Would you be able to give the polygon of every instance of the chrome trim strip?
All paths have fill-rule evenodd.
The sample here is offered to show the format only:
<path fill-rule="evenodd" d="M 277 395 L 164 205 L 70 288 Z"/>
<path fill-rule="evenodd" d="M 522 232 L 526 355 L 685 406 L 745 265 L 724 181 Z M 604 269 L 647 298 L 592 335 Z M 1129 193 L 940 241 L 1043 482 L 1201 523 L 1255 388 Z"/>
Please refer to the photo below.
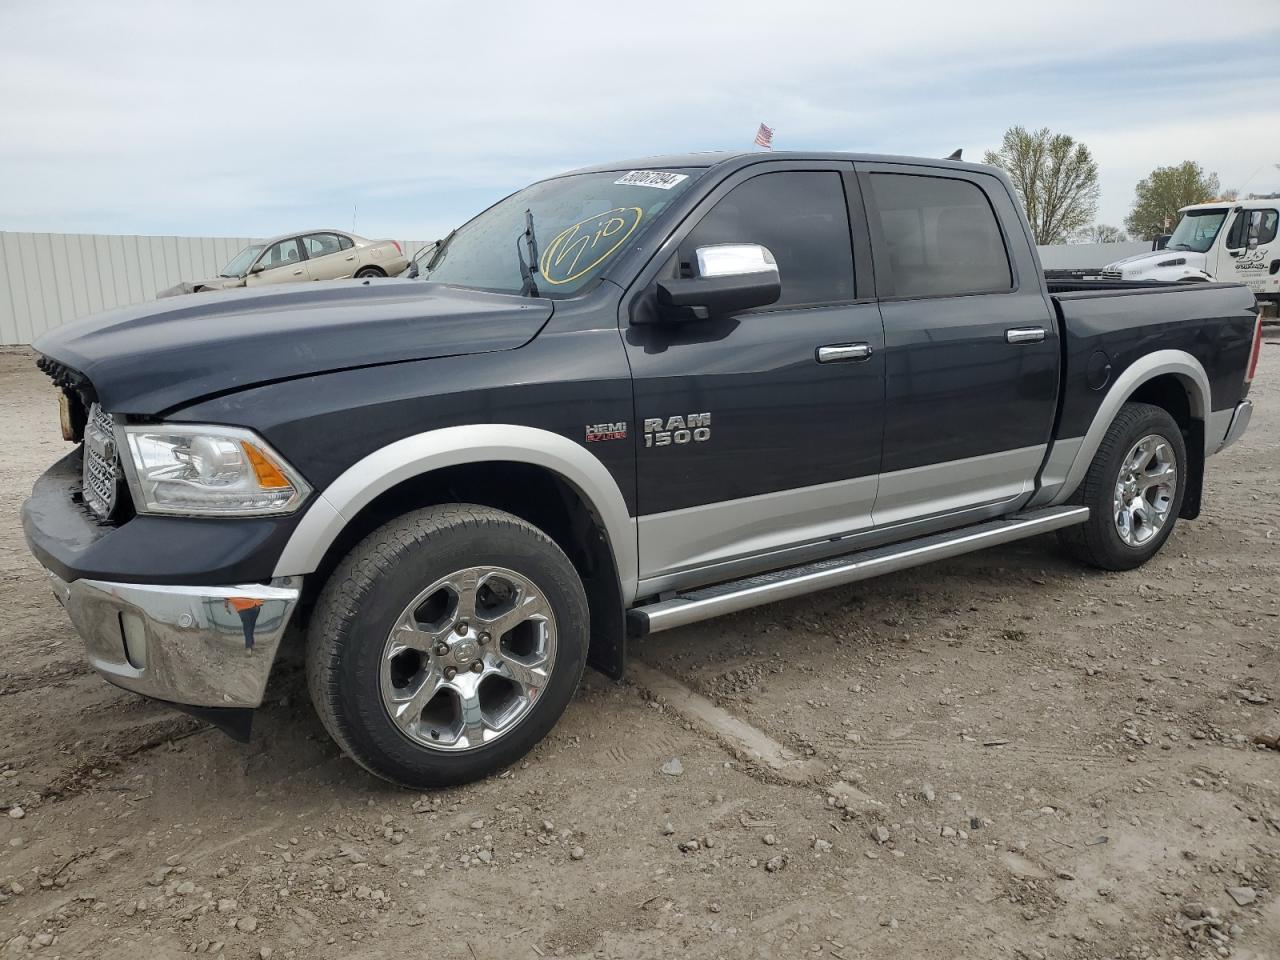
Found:
<path fill-rule="evenodd" d="M 316 497 L 285 546 L 275 568 L 276 577 L 313 573 L 344 526 L 377 496 L 403 481 L 444 467 L 490 461 L 507 461 L 531 464 L 551 470 L 576 488 L 601 521 L 618 567 L 624 603 L 634 599 L 637 580 L 636 527 L 616 482 L 602 462 L 580 445 L 562 435 L 527 426 L 504 424 L 478 424 L 443 428 L 408 437 L 381 448 L 352 465 Z"/>
<path fill-rule="evenodd" d="M 82 579 L 67 583 L 49 573 L 53 589 L 85 643 L 88 660 L 95 670 L 111 683 L 142 695 L 182 704 L 215 707 L 255 707 L 260 704 L 275 656 L 301 594 L 300 580 L 275 580 L 272 585 L 184 586 L 119 583 Z"/>
<path fill-rule="evenodd" d="M 1046 445 L 1041 444 L 882 474 L 872 520 L 877 527 L 931 515 L 944 514 L 982 504 L 1012 501 L 1031 491 L 1037 471 L 1044 458 Z"/>
<path fill-rule="evenodd" d="M 1178 350 L 1159 350 L 1139 358 L 1118 377 L 1104 396 L 1062 485 L 1050 501 L 1050 505 L 1059 505 L 1069 499 L 1082 481 L 1107 431 L 1122 406 L 1140 385 L 1160 375 L 1174 374 L 1187 385 L 1192 417 L 1206 421 L 1211 395 L 1208 377 L 1199 361 L 1191 354 Z M 1212 451 L 1208 429 L 1206 429 L 1206 455 Z"/>
<path fill-rule="evenodd" d="M 1253 410 L 1252 401 L 1247 399 L 1238 403 L 1232 415 L 1229 426 L 1222 442 L 1216 452 L 1220 452 L 1238 440 L 1246 431 L 1250 423 Z"/>
<path fill-rule="evenodd" d="M 745 580 L 636 608 L 650 634 L 756 606 L 866 579 L 1084 522 L 1090 516 L 1088 507 L 1061 507 L 1045 509 L 964 529 Z"/>
<path fill-rule="evenodd" d="M 871 511 L 877 492 L 877 478 L 873 475 L 853 479 L 785 490 L 648 515 L 637 518 L 641 579 L 652 578 L 756 554 L 766 553 L 810 541 L 833 538 L 871 527 Z"/>

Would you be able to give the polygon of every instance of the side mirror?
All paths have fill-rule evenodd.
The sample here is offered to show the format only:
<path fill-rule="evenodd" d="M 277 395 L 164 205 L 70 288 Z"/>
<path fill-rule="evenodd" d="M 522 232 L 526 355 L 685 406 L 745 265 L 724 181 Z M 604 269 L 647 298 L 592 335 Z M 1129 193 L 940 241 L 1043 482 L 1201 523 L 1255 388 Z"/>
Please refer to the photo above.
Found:
<path fill-rule="evenodd" d="M 657 296 L 661 318 L 670 321 L 685 321 L 727 316 L 752 308 L 776 303 L 781 294 L 780 277 L 774 257 L 766 247 L 758 244 L 722 244 L 697 248 L 696 253 L 698 277 L 661 280 L 657 285 Z"/>
<path fill-rule="evenodd" d="M 262 273 L 266 270 L 266 264 L 259 262 L 253 265 L 248 272 L 250 275 Z"/>

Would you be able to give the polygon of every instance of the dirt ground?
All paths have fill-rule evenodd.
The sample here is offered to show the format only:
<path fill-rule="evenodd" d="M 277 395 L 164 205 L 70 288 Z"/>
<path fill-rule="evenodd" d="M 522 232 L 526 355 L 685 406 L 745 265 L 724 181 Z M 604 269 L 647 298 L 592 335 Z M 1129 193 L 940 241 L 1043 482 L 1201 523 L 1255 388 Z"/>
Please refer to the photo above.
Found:
<path fill-rule="evenodd" d="M 1280 753 L 1253 741 L 1280 728 L 1280 330 L 1271 330 L 1252 395 L 1258 407 L 1247 438 L 1211 463 L 1202 518 L 1180 524 L 1165 551 L 1144 569 L 1116 576 L 1081 570 L 1042 538 L 672 632 L 639 644 L 636 655 L 819 766 L 821 776 L 797 785 L 751 768 L 666 703 L 590 672 L 563 721 L 525 763 L 482 784 L 423 796 L 375 781 L 338 753 L 314 717 L 296 664 L 278 670 L 250 746 L 107 685 L 85 666 L 81 646 L 22 541 L 17 512 L 36 475 L 62 453 L 53 391 L 25 353 L 0 354 L 0 811 L 0 940 L 9 953 L 47 957 L 164 958 L 192 952 L 232 958 L 688 958 L 1280 957 Z"/>

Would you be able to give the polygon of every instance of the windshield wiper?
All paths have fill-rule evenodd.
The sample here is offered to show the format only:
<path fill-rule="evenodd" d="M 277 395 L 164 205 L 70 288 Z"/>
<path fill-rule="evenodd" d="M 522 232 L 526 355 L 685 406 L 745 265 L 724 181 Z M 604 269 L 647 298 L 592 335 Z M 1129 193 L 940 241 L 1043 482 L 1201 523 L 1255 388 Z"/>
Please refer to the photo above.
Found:
<path fill-rule="evenodd" d="M 423 266 L 422 269 L 428 272 L 435 267 L 441 258 L 458 231 L 455 227 L 446 236 L 443 240 L 438 241 L 435 248 L 430 257 Z"/>
<path fill-rule="evenodd" d="M 517 253 L 521 271 L 522 281 L 521 295 L 535 297 L 539 296 L 534 276 L 538 269 L 538 252 L 533 217 L 531 209 L 526 209 L 526 229 L 517 239 Z M 528 252 L 528 262 L 526 262 L 525 252 L 526 248 Z"/>

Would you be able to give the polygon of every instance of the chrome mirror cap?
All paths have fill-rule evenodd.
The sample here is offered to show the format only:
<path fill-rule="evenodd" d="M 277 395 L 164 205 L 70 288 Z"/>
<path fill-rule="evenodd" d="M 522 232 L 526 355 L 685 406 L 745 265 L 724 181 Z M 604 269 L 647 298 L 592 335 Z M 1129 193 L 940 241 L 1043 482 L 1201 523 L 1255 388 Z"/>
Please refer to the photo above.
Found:
<path fill-rule="evenodd" d="M 748 243 L 707 245 L 695 249 L 699 277 L 703 279 L 746 275 L 769 272 L 777 274 L 778 270 L 774 255 L 763 245 Z"/>

